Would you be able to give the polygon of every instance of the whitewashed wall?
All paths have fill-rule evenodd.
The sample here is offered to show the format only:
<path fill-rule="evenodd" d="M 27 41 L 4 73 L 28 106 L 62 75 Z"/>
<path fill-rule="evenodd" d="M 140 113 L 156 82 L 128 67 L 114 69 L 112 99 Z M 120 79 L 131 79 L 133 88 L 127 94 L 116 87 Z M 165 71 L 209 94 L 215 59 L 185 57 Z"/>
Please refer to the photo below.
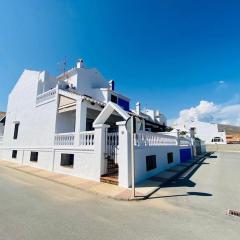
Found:
<path fill-rule="evenodd" d="M 80 92 L 90 96 L 95 97 L 96 92 L 95 89 L 98 88 L 106 88 L 108 87 L 108 83 L 102 75 L 95 69 L 77 68 L 77 88 L 79 91 Z"/>
<path fill-rule="evenodd" d="M 75 132 L 75 126 L 76 114 L 76 110 L 72 110 L 74 111 L 70 111 L 59 113 L 57 113 L 56 128 L 56 133 L 60 133 Z M 84 115 L 83 117 L 85 117 Z"/>
<path fill-rule="evenodd" d="M 180 163 L 180 157 L 179 146 L 153 146 L 151 147 L 135 148 L 135 160 L 136 158 L 135 165 L 135 181 L 138 182 L 145 180 L 145 179 L 155 175 L 160 172 L 164 170 L 174 166 Z M 149 171 L 146 170 L 146 156 L 148 156 L 149 155 L 156 155 L 156 162 L 157 168 L 154 169 Z M 167 159 L 167 153 L 169 152 L 173 152 L 173 156 L 174 160 L 172 164 L 168 164 Z"/>
<path fill-rule="evenodd" d="M 25 70 L 21 76 L 17 83 L 11 92 L 9 96 L 8 102 L 6 122 L 4 136 L 4 146 L 7 147 L 11 146 L 12 148 L 21 147 L 41 147 L 45 146 L 48 147 L 53 145 L 55 127 L 56 113 L 57 104 L 55 98 L 50 102 L 40 105 L 36 106 L 37 86 L 40 73 L 35 71 Z M 14 127 L 15 120 L 20 122 L 18 136 L 17 140 L 13 139 Z"/>
<path fill-rule="evenodd" d="M 3 123 L 0 123 L 0 136 L 3 136 L 4 132 L 4 127 Z"/>
<path fill-rule="evenodd" d="M 53 88 L 55 88 L 55 87 L 57 83 L 57 79 L 53 77 L 51 77 L 47 71 L 41 71 L 43 72 L 39 72 L 38 81 L 37 90 L 37 94 L 40 94 L 49 90 Z"/>
<path fill-rule="evenodd" d="M 193 127 L 196 128 L 196 137 L 200 138 L 201 140 L 205 141 L 205 144 L 215 144 L 215 142 L 211 142 L 211 140 L 215 137 L 219 137 L 223 139 L 223 142 L 219 142 L 218 144 L 226 144 L 226 136 L 225 132 L 219 132 L 218 129 L 218 125 L 213 123 L 209 123 L 197 121 L 198 122 L 194 122 L 188 125 L 187 128 Z"/>
<path fill-rule="evenodd" d="M 10 148 L 0 147 L 0 159 L 3 160 L 11 161 L 19 164 L 28 165 L 30 166 L 48 170 L 50 171 L 52 170 L 53 160 L 53 152 L 52 148 Z M 31 151 L 34 152 L 38 152 L 38 161 L 36 162 L 30 161 L 30 157 Z M 16 158 L 12 158 L 12 150 L 17 150 L 17 156 Z"/>
<path fill-rule="evenodd" d="M 54 171 L 57 172 L 70 175 L 77 176 L 82 178 L 91 179 L 97 181 L 101 180 L 100 179 L 100 166 L 97 161 L 96 156 L 94 151 L 82 151 L 74 150 L 68 149 L 70 150 L 65 149 L 67 150 L 57 150 L 55 151 L 54 164 Z M 61 153 L 74 154 L 74 164 L 73 168 L 68 167 L 60 165 L 61 161 Z"/>
<path fill-rule="evenodd" d="M 2 146 L 0 146 L 0 159 L 3 160 L 12 161 L 18 163 L 22 163 L 22 150 L 19 151 L 19 154 L 17 154 L 17 158 L 13 159 L 12 158 L 12 148 L 6 148 Z"/>
<path fill-rule="evenodd" d="M 48 170 L 48 171 L 52 171 L 53 161 L 53 153 L 52 149 L 41 149 L 37 148 L 39 149 L 24 150 L 23 153 L 23 160 L 22 164 L 27 165 L 34 167 L 35 167 Z M 38 162 L 30 161 L 30 157 L 31 151 L 36 152 L 38 152 Z"/>

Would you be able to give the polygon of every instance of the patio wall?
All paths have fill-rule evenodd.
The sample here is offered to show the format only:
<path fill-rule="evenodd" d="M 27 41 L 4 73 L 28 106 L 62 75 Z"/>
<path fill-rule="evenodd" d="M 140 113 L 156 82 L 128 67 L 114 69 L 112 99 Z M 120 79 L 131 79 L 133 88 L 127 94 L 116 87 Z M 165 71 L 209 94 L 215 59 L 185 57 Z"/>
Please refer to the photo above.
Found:
<path fill-rule="evenodd" d="M 240 153 L 240 144 L 210 144 L 206 145 L 206 151 L 209 152 L 226 151 L 230 152 L 233 151 L 239 151 Z"/>

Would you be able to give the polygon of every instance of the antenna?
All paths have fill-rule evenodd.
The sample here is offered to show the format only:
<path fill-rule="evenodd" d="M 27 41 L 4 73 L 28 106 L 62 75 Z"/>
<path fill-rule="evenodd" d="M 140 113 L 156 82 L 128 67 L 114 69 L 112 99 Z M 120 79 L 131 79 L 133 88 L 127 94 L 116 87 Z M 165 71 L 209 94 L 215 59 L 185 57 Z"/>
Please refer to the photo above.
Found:
<path fill-rule="evenodd" d="M 59 74 L 62 74 L 63 73 L 64 78 L 66 76 L 67 62 L 66 56 L 65 56 L 63 61 L 58 62 L 57 65 L 58 63 L 58 68 Z"/>
<path fill-rule="evenodd" d="M 63 64 L 63 73 L 65 77 L 67 63 L 66 56 L 65 56 Z"/>

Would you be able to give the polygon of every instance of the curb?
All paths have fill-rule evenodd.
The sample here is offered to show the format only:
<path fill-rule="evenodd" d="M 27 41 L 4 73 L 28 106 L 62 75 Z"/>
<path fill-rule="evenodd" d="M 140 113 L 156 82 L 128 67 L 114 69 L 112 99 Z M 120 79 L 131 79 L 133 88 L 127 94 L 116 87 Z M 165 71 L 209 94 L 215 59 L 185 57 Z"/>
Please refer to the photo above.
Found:
<path fill-rule="evenodd" d="M 15 167 L 15 164 L 6 164 L 0 165 L 0 166 L 16 170 L 17 171 L 21 172 L 46 180 L 75 189 L 94 194 L 102 197 L 107 198 L 113 199 L 119 201 L 136 201 L 145 200 L 147 199 L 161 188 L 173 180 L 176 179 L 185 172 L 192 167 L 195 163 L 200 162 L 205 160 L 206 156 L 211 155 L 208 153 L 204 154 L 201 158 L 195 160 L 188 166 L 187 166 L 182 170 L 178 172 L 173 176 L 167 179 L 162 183 L 160 184 L 152 191 L 143 196 L 137 196 L 133 199 L 130 198 L 132 197 L 124 198 L 118 197 L 104 194 L 86 189 L 62 182 L 56 180 L 51 178 L 45 177 L 33 172 L 26 171 L 25 172 L 23 168 Z M 125 192 L 127 190 L 131 191 L 131 189 L 126 188 Z M 10 163 L 10 162 L 3 160 L 4 161 L 8 163 Z M 46 171 L 43 169 L 39 169 L 44 171 Z M 121 194 L 121 193 L 122 192 L 118 193 Z M 67 176 L 69 175 L 64 175 Z"/>
<path fill-rule="evenodd" d="M 43 179 L 49 181 L 56 183 L 60 185 L 62 185 L 75 189 L 85 192 L 100 196 L 106 198 L 108 198 L 120 201 L 130 201 L 130 199 L 128 197 L 127 199 L 123 198 L 118 198 L 113 196 L 102 194 L 98 192 L 93 191 L 86 189 L 82 189 L 84 188 L 77 187 L 73 185 L 58 181 L 55 180 L 50 178 L 44 177 L 33 172 L 27 172 L 25 171 L 21 168 L 15 167 L 11 165 L 0 165 L 0 166 L 12 169 L 29 175 Z M 45 169 L 40 169 L 43 170 Z M 6 162 L 8 162 L 7 160 Z M 27 164 L 26 166 L 28 166 Z M 67 174 L 66 176 L 68 176 Z"/>

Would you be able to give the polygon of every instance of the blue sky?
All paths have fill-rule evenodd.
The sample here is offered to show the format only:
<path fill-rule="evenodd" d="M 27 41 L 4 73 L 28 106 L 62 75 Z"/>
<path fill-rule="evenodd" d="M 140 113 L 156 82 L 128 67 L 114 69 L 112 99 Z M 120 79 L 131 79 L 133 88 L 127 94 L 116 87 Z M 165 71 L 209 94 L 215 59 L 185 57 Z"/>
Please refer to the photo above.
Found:
<path fill-rule="evenodd" d="M 240 1 L 222 1 L 189 1 L 153 0 L 149 1 L 125 0 L 117 1 L 109 0 L 92 0 L 66 1 L 61 0 L 23 1 L 0 0 L 1 11 L 0 18 L 0 110 L 6 110 L 8 95 L 24 68 L 39 70 L 47 70 L 52 74 L 59 74 L 59 63 L 66 55 L 69 68 L 73 66 L 78 58 L 84 58 L 87 66 L 98 68 L 106 78 L 115 80 L 117 90 L 129 96 L 132 100 L 132 107 L 138 99 L 145 106 L 159 109 L 166 114 L 168 118 L 176 118 L 181 110 L 197 106 L 202 99 L 221 107 L 230 104 L 239 104 L 240 74 Z"/>

